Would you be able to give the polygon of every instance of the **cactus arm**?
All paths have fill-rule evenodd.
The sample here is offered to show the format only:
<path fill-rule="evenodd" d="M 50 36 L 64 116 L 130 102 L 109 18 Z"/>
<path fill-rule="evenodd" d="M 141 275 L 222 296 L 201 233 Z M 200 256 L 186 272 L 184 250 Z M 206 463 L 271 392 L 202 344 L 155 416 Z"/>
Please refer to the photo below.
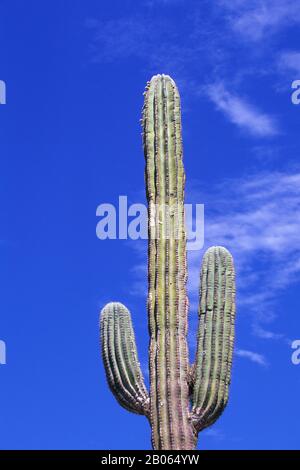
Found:
<path fill-rule="evenodd" d="M 149 397 L 144 382 L 137 356 L 137 352 L 130 314 L 126 307 L 119 303 L 114 302 L 106 305 L 101 312 L 100 323 L 100 331 L 103 361 L 107 379 L 110 388 L 118 402 L 126 409 L 135 413 L 140 414 L 148 415 L 149 403 Z"/>
<path fill-rule="evenodd" d="M 150 376 L 151 388 L 150 393 L 151 413 L 152 441 L 154 449 L 194 449 L 195 439 L 189 418 L 188 361 L 187 336 L 187 310 L 186 281 L 187 277 L 186 260 L 186 240 L 184 224 L 184 185 L 185 177 L 182 159 L 180 104 L 179 94 L 175 84 L 170 77 L 163 75 L 156 75 L 147 86 L 143 114 L 143 124 L 144 150 L 146 162 L 146 190 L 149 207 L 149 236 L 148 271 L 149 286 L 148 297 L 148 312 L 150 336 Z"/>
<path fill-rule="evenodd" d="M 211 247 L 204 255 L 201 277 L 201 298 L 199 310 L 199 325 L 198 342 L 194 378 L 192 419 L 197 432 L 214 423 L 224 410 L 227 404 L 231 370 L 234 335 L 235 303 L 235 277 L 232 256 L 224 247 Z"/>

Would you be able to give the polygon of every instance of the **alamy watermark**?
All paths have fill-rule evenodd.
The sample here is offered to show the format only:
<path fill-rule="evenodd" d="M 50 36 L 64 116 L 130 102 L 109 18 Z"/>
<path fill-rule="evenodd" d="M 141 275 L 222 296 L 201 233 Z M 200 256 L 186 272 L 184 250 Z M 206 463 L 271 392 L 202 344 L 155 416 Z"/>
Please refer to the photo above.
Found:
<path fill-rule="evenodd" d="M 2 80 L 0 80 L 0 105 L 2 105 L 6 104 L 6 83 Z"/>
<path fill-rule="evenodd" d="M 5 365 L 6 363 L 6 343 L 2 340 L 0 340 L 0 365 Z M 6 104 L 6 83 L 2 80 L 0 80 L 0 105 L 2 105 Z"/>
<path fill-rule="evenodd" d="M 300 80 L 294 80 L 291 86 L 294 91 L 293 92 L 291 96 L 291 100 L 294 105 L 299 105 L 300 103 Z"/>
<path fill-rule="evenodd" d="M 181 228 L 186 227 L 187 250 L 198 250 L 204 247 L 204 204 L 184 204 L 184 206 L 179 204 L 170 205 L 166 204 L 150 204 L 149 209 L 150 225 L 150 239 L 177 240 L 181 240 L 185 237 L 185 233 Z M 118 207 L 109 203 L 104 203 L 99 205 L 96 210 L 96 216 L 101 218 L 96 227 L 96 235 L 100 240 L 115 239 L 123 240 L 127 239 L 136 240 L 141 239 L 145 240 L 149 238 L 148 231 L 148 209 L 145 204 L 135 203 L 128 206 L 128 201 L 127 196 L 119 196 Z"/>
<path fill-rule="evenodd" d="M 293 364 L 295 365 L 299 365 L 300 363 L 300 340 L 294 340 L 292 343 L 291 347 L 295 350 L 292 355 L 291 358 Z"/>
<path fill-rule="evenodd" d="M 0 365 L 5 365 L 6 363 L 6 343 L 2 340 L 0 340 Z"/>

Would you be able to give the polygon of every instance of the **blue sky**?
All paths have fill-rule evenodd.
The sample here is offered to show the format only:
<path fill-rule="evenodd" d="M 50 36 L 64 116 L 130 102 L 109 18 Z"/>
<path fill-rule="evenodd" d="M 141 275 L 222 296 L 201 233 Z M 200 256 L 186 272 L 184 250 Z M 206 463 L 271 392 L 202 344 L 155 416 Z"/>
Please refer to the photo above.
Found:
<path fill-rule="evenodd" d="M 139 122 L 145 84 L 154 73 L 168 73 L 175 79 L 181 91 L 185 166 L 187 177 L 186 201 L 205 204 L 205 246 L 222 243 L 232 251 L 236 262 L 238 291 L 236 344 L 229 406 L 217 423 L 199 436 L 199 449 L 299 449 L 299 403 L 300 367 L 292 364 L 291 340 L 300 339 L 299 292 L 300 266 L 300 188 L 299 137 L 300 107 L 291 103 L 291 82 L 300 78 L 300 53 L 299 44 L 300 4 L 289 0 L 230 0 L 202 1 L 190 0 L 36 1 L 1 0 L 0 5 L 0 77 L 7 85 L 7 105 L 0 105 L 1 197 L 1 254 L 0 339 L 7 344 L 7 365 L 0 365 L 1 394 L 0 447 L 6 449 L 150 449 L 150 430 L 146 419 L 128 413 L 117 404 L 107 388 L 98 348 L 98 312 L 108 300 L 120 300 L 132 311 L 141 363 L 147 376 L 146 247 L 144 241 L 110 240 L 102 241 L 96 238 L 96 207 L 103 202 L 117 204 L 119 195 L 127 195 L 129 202 L 144 202 L 144 167 Z M 190 344 L 193 357 L 197 325 L 198 282 L 202 251 L 189 252 Z"/>

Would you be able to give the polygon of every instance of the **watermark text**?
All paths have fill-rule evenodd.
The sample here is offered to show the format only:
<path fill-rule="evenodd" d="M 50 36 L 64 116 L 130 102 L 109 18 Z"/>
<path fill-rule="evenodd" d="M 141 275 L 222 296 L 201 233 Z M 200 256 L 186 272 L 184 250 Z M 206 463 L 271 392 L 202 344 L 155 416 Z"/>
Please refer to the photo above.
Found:
<path fill-rule="evenodd" d="M 291 86 L 294 91 L 293 92 L 291 96 L 291 100 L 294 105 L 299 105 L 300 103 L 300 80 L 294 80 Z"/>
<path fill-rule="evenodd" d="M 128 206 L 127 196 L 119 196 L 118 208 L 109 203 L 104 203 L 99 205 L 96 210 L 96 216 L 100 218 L 96 228 L 96 235 L 100 240 L 115 239 L 123 240 L 127 239 L 136 240 L 140 239 L 145 240 L 149 238 L 153 240 L 187 240 L 187 250 L 198 250 L 204 247 L 204 204 L 172 204 L 149 204 L 149 210 L 146 205 L 139 203 L 132 204 Z"/>
<path fill-rule="evenodd" d="M 300 340 L 294 340 L 292 343 L 291 347 L 295 350 L 292 355 L 291 358 L 293 364 L 295 365 L 299 365 L 300 363 Z"/>
<path fill-rule="evenodd" d="M 0 365 L 5 365 L 6 363 L 6 343 L 2 340 L 0 340 Z"/>
<path fill-rule="evenodd" d="M 2 80 L 0 80 L 0 105 L 2 105 L 6 104 L 6 83 Z"/>

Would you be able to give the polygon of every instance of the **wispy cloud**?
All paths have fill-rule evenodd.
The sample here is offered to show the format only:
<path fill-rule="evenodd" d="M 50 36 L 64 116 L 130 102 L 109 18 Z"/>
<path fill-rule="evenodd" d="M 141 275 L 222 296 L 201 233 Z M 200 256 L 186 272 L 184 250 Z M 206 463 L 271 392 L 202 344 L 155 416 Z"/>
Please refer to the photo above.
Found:
<path fill-rule="evenodd" d="M 125 17 L 112 20 L 105 21 L 94 19 L 87 19 L 86 26 L 94 32 L 92 48 L 92 56 L 94 61 L 105 61 L 109 62 L 122 59 L 127 59 L 132 56 L 142 56 L 147 52 L 145 51 L 147 39 L 151 37 L 151 28 L 141 17 Z M 151 40 L 155 42 L 157 32 L 154 32 Z"/>
<path fill-rule="evenodd" d="M 226 436 L 225 436 L 224 432 L 217 428 L 213 427 L 211 428 L 205 429 L 202 433 L 202 435 L 215 439 L 219 441 L 224 440 Z"/>
<path fill-rule="evenodd" d="M 236 347 L 235 351 L 235 355 L 241 357 L 245 358 L 250 360 L 250 361 L 265 367 L 268 365 L 266 358 L 265 359 L 264 355 L 251 351 L 248 350 L 238 349 Z"/>
<path fill-rule="evenodd" d="M 148 6 L 152 7 L 158 5 L 168 5 L 166 6 L 175 5 L 183 2 L 185 0 L 146 0 L 145 4 Z"/>
<path fill-rule="evenodd" d="M 297 74 L 298 75 L 293 78 L 297 79 L 300 78 L 300 52 L 298 51 L 283 51 L 280 56 L 278 61 L 279 65 L 279 68 L 283 71 L 289 71 L 295 74 Z"/>
<path fill-rule="evenodd" d="M 263 137 L 267 137 L 275 135 L 279 133 L 278 127 L 274 117 L 262 112 L 240 96 L 230 93 L 225 87 L 224 83 L 217 83 L 206 88 L 207 94 L 218 110 L 222 111 L 227 118 L 234 124 L 255 136 Z"/>
<path fill-rule="evenodd" d="M 129 292 L 131 295 L 135 295 L 143 297 L 146 297 L 147 293 L 147 288 L 148 288 L 146 280 L 147 280 L 147 261 L 146 257 L 147 249 L 144 242 L 142 245 L 137 245 L 136 242 L 131 244 L 131 246 L 135 251 L 136 255 L 138 255 L 139 261 L 131 268 L 131 273 L 134 279 L 131 284 Z"/>
<path fill-rule="evenodd" d="M 205 203 L 205 249 L 211 245 L 225 245 L 234 255 L 237 274 L 237 296 L 238 310 L 250 324 L 252 334 L 261 339 L 289 341 L 285 331 L 280 331 L 270 325 L 280 316 L 277 305 L 281 295 L 291 284 L 300 280 L 300 173 L 266 172 L 255 173 L 244 178 L 227 180 L 208 189 L 202 195 L 188 189 L 188 202 Z M 132 241 L 131 246 L 136 252 L 136 263 L 132 270 L 131 294 L 145 297 L 147 288 L 146 277 L 146 250 L 145 241 L 138 243 Z M 188 256 L 189 268 L 188 287 L 190 299 L 190 309 L 194 314 L 197 310 L 201 256 L 201 251 L 189 251 Z M 191 331 L 196 328 L 197 317 L 193 314 Z M 195 346 L 194 334 L 191 345 Z"/>
<path fill-rule="evenodd" d="M 274 332 L 261 327 L 261 326 L 254 323 L 253 328 L 253 332 L 255 335 L 256 336 L 260 338 L 265 339 L 279 340 L 284 338 L 284 335 L 283 335 L 279 333 L 274 333 Z"/>
<path fill-rule="evenodd" d="M 259 41 L 280 32 L 283 28 L 300 23 L 300 3 L 293 0 L 254 0 L 250 2 L 247 0 L 219 0 L 220 7 L 226 8 L 229 14 L 228 19 L 233 30 L 246 39 L 252 41 Z"/>
<path fill-rule="evenodd" d="M 134 15 L 122 17 L 105 21 L 94 19 L 88 19 L 85 26 L 93 32 L 93 39 L 91 43 L 91 56 L 93 62 L 123 62 L 131 58 L 135 58 L 140 60 L 144 67 L 153 72 L 162 71 L 166 73 L 176 73 L 184 78 L 184 69 L 194 63 L 195 58 L 199 55 L 201 50 L 204 57 L 206 48 L 208 43 L 194 42 L 194 26 L 192 21 L 188 18 L 183 20 L 185 23 L 185 27 L 188 32 L 183 42 L 181 39 L 181 33 L 176 24 L 170 17 L 170 15 L 160 15 L 149 20 L 146 13 L 141 11 Z"/>
<path fill-rule="evenodd" d="M 219 244 L 228 247 L 232 252 L 236 261 L 238 289 L 238 302 L 239 310 L 244 312 L 251 316 L 252 332 L 257 336 L 264 339 L 287 339 L 284 333 L 273 331 L 268 327 L 278 316 L 276 304 L 281 292 L 300 279 L 300 172 L 291 173 L 269 172 L 249 176 L 244 179 L 229 180 L 214 188 L 203 196 L 207 202 L 205 220 L 206 246 Z M 189 283 L 192 300 L 197 303 L 199 279 L 199 252 L 190 252 L 189 257 L 190 272 Z"/>
<path fill-rule="evenodd" d="M 271 137 L 280 134 L 280 127 L 275 117 L 265 110 L 255 105 L 249 93 L 244 93 L 245 77 L 251 76 L 257 78 L 271 73 L 274 77 L 274 65 L 278 60 L 278 56 L 271 57 L 265 41 L 261 41 L 258 47 L 253 47 L 253 42 L 271 36 L 285 28 L 300 21 L 300 4 L 287 0 L 255 0 L 251 2 L 243 0 L 219 0 L 214 4 L 210 2 L 184 2 L 180 0 L 150 0 L 140 4 L 135 13 L 128 16 L 117 16 L 109 20 L 89 19 L 85 24 L 91 29 L 91 56 L 94 63 L 113 62 L 122 63 L 131 59 L 137 59 L 144 70 L 149 75 L 160 72 L 173 75 L 182 90 L 187 89 L 186 97 L 194 99 L 198 94 L 199 89 L 206 89 L 207 94 L 219 110 L 223 112 L 233 124 L 255 137 Z M 183 10 L 180 30 L 173 14 L 175 6 L 178 14 Z M 282 56 L 282 62 L 287 67 L 296 57 Z M 162 6 L 163 15 L 157 8 L 148 7 Z M 239 41 L 236 40 L 235 34 L 239 34 Z"/>

